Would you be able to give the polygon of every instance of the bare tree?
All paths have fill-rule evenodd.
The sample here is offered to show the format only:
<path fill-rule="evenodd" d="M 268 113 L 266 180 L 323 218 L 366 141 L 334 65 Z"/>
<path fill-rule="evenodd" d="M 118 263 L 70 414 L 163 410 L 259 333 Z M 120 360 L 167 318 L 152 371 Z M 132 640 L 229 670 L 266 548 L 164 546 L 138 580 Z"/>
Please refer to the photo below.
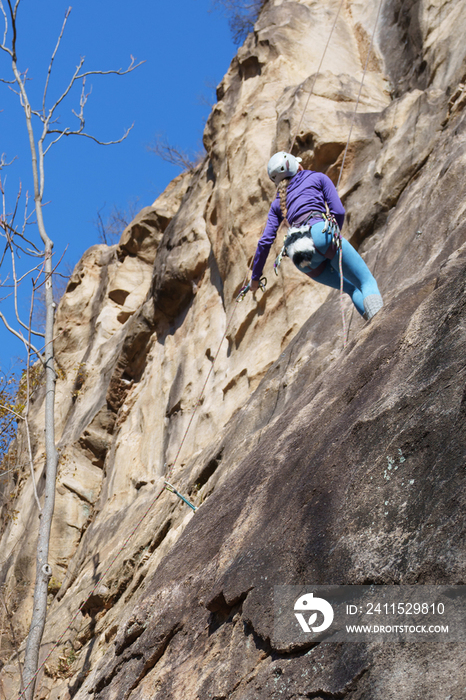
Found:
<path fill-rule="evenodd" d="M 198 94 L 197 99 L 198 104 L 208 108 L 210 112 L 214 106 L 217 100 L 217 84 L 214 80 L 210 79 L 204 79 L 204 88 L 203 92 Z"/>
<path fill-rule="evenodd" d="M 93 222 L 99 234 L 99 241 L 107 245 L 112 245 L 118 242 L 124 230 L 131 222 L 135 217 L 138 212 L 138 199 L 129 201 L 126 210 L 114 204 L 109 214 L 104 221 L 102 214 L 105 204 L 97 211 L 97 215 Z"/>
<path fill-rule="evenodd" d="M 200 155 L 192 156 L 181 149 L 179 147 L 169 143 L 166 137 L 160 134 L 157 134 L 154 139 L 153 143 L 147 146 L 147 150 L 153 153 L 158 157 L 167 162 L 178 167 L 182 170 L 190 170 L 194 168 L 202 157 Z"/>
<path fill-rule="evenodd" d="M 54 411 L 56 378 L 53 333 L 55 303 L 53 297 L 52 278 L 53 272 L 52 253 L 53 243 L 47 232 L 43 216 L 44 196 L 44 158 L 50 148 L 65 136 L 83 136 L 103 145 L 118 143 L 127 137 L 131 126 L 119 140 L 103 142 L 85 130 L 84 110 L 89 94 L 86 90 L 86 79 L 92 75 L 124 75 L 131 72 L 138 66 L 132 57 L 128 68 L 108 71 L 83 71 L 84 58 L 81 58 L 71 78 L 58 98 L 49 106 L 48 89 L 54 63 L 71 9 L 67 10 L 59 37 L 51 57 L 45 81 L 41 105 L 36 109 L 30 103 L 26 86 L 26 72 L 19 69 L 17 51 L 17 37 L 19 29 L 17 15 L 21 0 L 0 0 L 0 11 L 3 15 L 4 25 L 0 48 L 10 59 L 12 74 L 12 79 L 0 78 L 0 82 L 5 83 L 17 94 L 24 112 L 26 127 L 29 139 L 34 190 L 34 211 L 41 244 L 40 248 L 34 246 L 29 249 L 30 254 L 41 257 L 39 271 L 44 277 L 46 318 L 43 350 L 38 350 L 32 341 L 33 332 L 31 328 L 32 302 L 29 323 L 21 321 L 16 306 L 16 320 L 19 328 L 13 328 L 1 313 L 0 316 L 7 328 L 23 341 L 28 351 L 28 359 L 32 351 L 40 358 L 45 372 L 45 446 L 46 452 L 45 477 L 45 488 L 39 527 L 36 562 L 36 576 L 32 618 L 26 644 L 23 673 L 24 687 L 21 694 L 28 700 L 32 700 L 38 666 L 40 647 L 46 620 L 48 582 L 52 573 L 48 560 L 50 535 L 54 508 L 58 457 L 55 442 L 55 426 Z M 81 84 L 79 110 L 72 110 L 78 124 L 74 127 L 59 127 L 56 111 L 72 90 L 76 83 Z M 19 196 L 12 215 L 8 221 L 5 213 L 1 221 L 3 231 L 7 237 L 9 250 L 14 250 L 14 239 L 25 240 L 25 227 L 29 216 L 26 212 L 22 231 L 15 228 L 14 220 L 18 206 Z M 34 126 L 37 122 L 41 125 L 39 138 L 35 137 Z M 33 291 L 40 285 L 37 274 L 33 283 Z M 13 281 L 16 296 L 19 278 L 15 277 Z"/>
<path fill-rule="evenodd" d="M 246 37 L 252 30 L 262 8 L 268 0 L 213 0 L 213 7 L 222 8 L 225 14 L 228 18 L 229 25 L 234 43 L 239 44 L 243 42 Z"/>

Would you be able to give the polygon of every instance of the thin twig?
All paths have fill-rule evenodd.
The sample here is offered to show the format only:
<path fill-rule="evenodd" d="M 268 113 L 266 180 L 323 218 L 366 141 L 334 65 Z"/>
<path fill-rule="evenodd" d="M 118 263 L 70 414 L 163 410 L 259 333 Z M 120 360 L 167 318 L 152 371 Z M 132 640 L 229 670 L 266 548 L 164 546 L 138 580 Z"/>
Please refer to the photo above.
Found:
<path fill-rule="evenodd" d="M 112 74 L 119 75 L 125 75 L 133 71 L 146 61 L 141 61 L 137 64 L 134 64 L 135 59 L 131 55 L 131 63 L 127 69 L 122 69 L 103 71 L 99 71 L 95 70 L 82 73 L 79 72 L 83 65 L 86 57 L 81 57 L 80 61 L 72 77 L 64 91 L 51 108 L 48 113 L 48 117 L 45 118 L 46 122 L 50 123 L 51 118 L 56 109 L 69 93 L 77 79 L 85 79 L 85 78 L 92 75 L 108 75 Z"/>
<path fill-rule="evenodd" d="M 32 330 L 21 319 L 19 315 L 18 304 L 18 289 L 19 283 L 16 272 L 16 264 L 14 251 L 11 242 L 10 238 L 8 238 L 8 243 L 10 247 L 11 255 L 11 260 L 13 276 L 14 288 L 14 300 L 15 314 L 17 321 L 21 327 L 29 332 Z M 40 337 L 45 337 L 43 333 L 32 331 L 33 334 Z M 35 269 L 40 266 L 37 266 Z"/>
<path fill-rule="evenodd" d="M 194 168 L 196 164 L 196 159 L 192 157 L 178 147 L 169 143 L 166 137 L 160 134 L 156 134 L 154 142 L 147 146 L 147 150 L 155 154 L 156 156 L 169 163 L 184 170 L 190 170 Z"/>
<path fill-rule="evenodd" d="M 4 34 L 1 46 L 6 51 L 5 47 L 8 30 L 8 19 L 2 3 L 1 0 L 0 1 L 0 6 L 2 13 L 4 17 Z"/>
<path fill-rule="evenodd" d="M 8 323 L 2 312 L 0 310 L 0 318 L 3 322 L 6 328 L 25 345 L 26 349 L 28 344 L 28 343 L 22 334 L 11 327 Z M 38 357 L 42 362 L 43 359 L 40 351 L 35 348 L 31 342 L 30 348 Z"/>
<path fill-rule="evenodd" d="M 24 417 L 9 407 L 3 404 L 0 404 L 0 408 L 10 413 L 20 420 L 24 420 Z"/>
<path fill-rule="evenodd" d="M 16 198 L 14 209 L 12 214 L 10 217 L 11 226 L 12 224 L 13 226 L 17 211 L 22 192 L 22 186 L 21 182 L 20 182 Z"/>
<path fill-rule="evenodd" d="M 7 162 L 5 160 L 5 153 L 2 153 L 2 154 L 0 158 L 0 170 L 4 168 L 5 167 L 7 167 L 13 163 L 17 158 L 17 156 L 14 157 L 11 161 Z"/>
<path fill-rule="evenodd" d="M 0 0 L 0 6 L 2 13 L 4 17 L 4 34 L 2 43 L 0 47 L 3 50 L 11 56 L 12 56 L 12 53 L 10 49 L 6 46 L 6 42 L 8 31 L 8 20 L 7 15 L 4 9 L 3 4 Z"/>
<path fill-rule="evenodd" d="M 54 104 L 49 110 L 48 117 L 45 118 L 45 122 L 48 123 L 56 109 L 69 93 L 75 82 L 79 76 L 79 72 L 84 62 L 84 57 L 82 57 L 68 85 L 62 94 L 57 100 Z"/>
<path fill-rule="evenodd" d="M 7 0 L 10 11 L 10 15 L 12 22 L 12 27 L 13 33 L 11 54 L 14 61 L 16 61 L 16 41 L 17 37 L 16 24 L 16 15 L 18 6 L 20 0 L 17 0 L 15 6 L 14 10 L 12 9 L 10 0 Z"/>
<path fill-rule="evenodd" d="M 45 108 L 46 98 L 49 82 L 54 60 L 60 44 L 65 28 L 67 20 L 70 14 L 72 8 L 68 6 L 65 16 L 61 31 L 57 41 L 57 43 L 52 55 L 49 66 L 45 85 L 44 89 L 42 110 L 45 117 Z"/>
<path fill-rule="evenodd" d="M 120 139 L 106 142 L 102 141 L 98 139 L 92 135 L 82 131 L 78 130 L 74 131 L 70 131 L 66 129 L 62 131 L 54 130 L 48 132 L 48 134 L 54 133 L 58 133 L 61 135 L 47 146 L 44 152 L 44 156 L 47 153 L 51 146 L 57 142 L 64 136 L 80 136 L 88 138 L 100 145 L 106 146 L 111 145 L 118 144 L 125 140 L 134 126 L 134 122 L 125 132 L 125 133 Z"/>
<path fill-rule="evenodd" d="M 18 467 L 14 467 L 14 468 L 8 470 L 0 473 L 0 477 L 2 477 L 9 473 L 16 471 L 18 471 L 19 468 Z"/>
<path fill-rule="evenodd" d="M 91 75 L 108 75 L 113 74 L 122 76 L 127 74 L 133 71 L 140 66 L 146 62 L 145 60 L 138 62 L 140 63 L 135 64 L 135 59 L 131 54 L 131 63 L 127 69 L 116 69 L 105 71 L 95 71 L 97 70 L 87 71 L 78 75 L 77 78 L 82 78 L 87 77 Z"/>

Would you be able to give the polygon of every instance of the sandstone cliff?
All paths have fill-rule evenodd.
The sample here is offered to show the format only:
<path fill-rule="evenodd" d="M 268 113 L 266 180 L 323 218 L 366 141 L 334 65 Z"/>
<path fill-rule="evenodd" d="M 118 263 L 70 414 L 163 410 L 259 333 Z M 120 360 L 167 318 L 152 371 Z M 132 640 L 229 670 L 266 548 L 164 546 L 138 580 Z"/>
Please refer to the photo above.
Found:
<path fill-rule="evenodd" d="M 384 0 L 339 190 L 347 210 L 344 233 L 363 253 L 381 288 L 386 307 L 367 325 L 344 302 L 350 341 L 343 351 L 338 294 L 309 281 L 285 261 L 274 279 L 269 259 L 267 292 L 234 305 L 275 191 L 264 170 L 270 153 L 294 143 L 305 167 L 322 170 L 337 180 L 379 4 L 345 0 L 319 75 L 315 75 L 340 2 L 270 0 L 217 90 L 218 100 L 205 129 L 206 160 L 193 171 L 182 175 L 128 227 L 117 247 L 93 246 L 77 265 L 57 313 L 59 479 L 52 541 L 50 603 L 42 657 L 60 640 L 40 674 L 36 697 L 55 700 L 172 698 L 178 700 L 278 698 L 369 699 L 466 698 L 466 672 L 455 645 L 435 643 L 318 645 L 288 649 L 273 636 L 273 585 L 315 583 L 464 583 L 465 328 L 466 206 L 465 19 L 461 0 Z M 10 482 L 17 518 L 5 517 L 1 545 L 1 580 L 19 639 L 26 633 L 31 608 L 37 516 L 25 467 Z M 39 492 L 43 486 L 42 395 L 38 391 L 34 406 L 35 463 Z M 15 698 L 19 683 L 14 653 L 2 669 L 0 697 Z M 165 475 L 200 508 L 195 514 L 168 492 L 158 495 L 161 475 Z M 187 437 L 182 441 L 214 359 L 215 364 Z M 5 658 L 11 642 L 3 636 Z M 21 434 L 16 449 L 21 463 Z"/>

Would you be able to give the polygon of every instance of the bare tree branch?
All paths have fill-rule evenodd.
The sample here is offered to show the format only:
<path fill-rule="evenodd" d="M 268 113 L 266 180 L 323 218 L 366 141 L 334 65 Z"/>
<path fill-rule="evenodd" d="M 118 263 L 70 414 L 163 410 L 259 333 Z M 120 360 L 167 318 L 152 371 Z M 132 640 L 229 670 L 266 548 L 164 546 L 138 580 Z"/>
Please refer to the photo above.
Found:
<path fill-rule="evenodd" d="M 23 416 L 12 409 L 10 407 L 3 404 L 0 404 L 0 408 L 6 411 L 14 416 L 19 420 L 24 420 Z"/>
<path fill-rule="evenodd" d="M 45 116 L 45 106 L 48 87 L 51 73 L 56 54 L 58 50 L 65 28 L 67 20 L 70 14 L 72 8 L 68 6 L 65 16 L 61 31 L 51 58 L 48 70 L 44 89 L 42 105 L 42 111 Z"/>
<path fill-rule="evenodd" d="M 170 144 L 165 136 L 157 134 L 153 143 L 147 146 L 147 150 L 155 154 L 156 156 L 169 163 L 184 170 L 190 170 L 195 167 L 198 159 L 192 157 L 177 146 Z"/>
<path fill-rule="evenodd" d="M 0 477 L 2 477 L 7 474 L 12 472 L 17 471 L 18 468 L 16 467 L 13 468 L 0 473 Z"/>
<path fill-rule="evenodd" d="M 1 46 L 2 49 L 6 50 L 6 41 L 8 30 L 8 19 L 2 3 L 1 0 L 0 1 L 0 8 L 2 13 L 4 17 L 4 34 Z"/>
<path fill-rule="evenodd" d="M 1 171 L 4 167 L 8 167 L 10 165 L 16 160 L 16 155 L 11 161 L 7 162 L 6 163 L 5 156 L 6 158 L 5 153 L 2 153 L 1 157 L 0 155 L 0 169 Z"/>
<path fill-rule="evenodd" d="M 116 140 L 108 141 L 103 141 L 90 134 L 83 131 L 85 126 L 84 107 L 90 94 L 85 92 L 85 77 L 79 76 L 83 78 L 83 83 L 80 100 L 80 112 L 78 113 L 72 109 L 73 114 L 80 120 L 80 124 L 79 128 L 73 130 L 67 127 L 63 129 L 50 129 L 48 123 L 56 123 L 56 120 L 52 121 L 46 119 L 43 135 L 38 146 L 41 149 L 46 136 L 53 134 L 58 134 L 58 137 L 51 141 L 41 155 L 45 156 L 52 146 L 62 139 L 63 136 L 81 136 L 92 140 L 98 144 L 105 146 L 118 144 L 125 140 L 134 126 L 134 123 L 127 129 L 122 137 Z M 144 62 L 140 62 L 138 65 L 124 71 L 108 71 L 100 73 L 96 71 L 89 72 L 84 75 L 97 74 L 107 74 L 112 73 L 122 75 L 129 73 Z M 51 116 L 56 106 L 55 104 L 48 114 Z"/>
<path fill-rule="evenodd" d="M 108 75 L 113 74 L 122 76 L 132 72 L 146 61 L 141 61 L 135 65 L 135 60 L 133 56 L 131 56 L 131 62 L 127 69 L 122 69 L 103 71 L 92 70 L 81 73 L 79 72 L 85 61 L 85 57 L 81 57 L 80 61 L 72 77 L 63 93 L 49 110 L 48 112 L 48 116 L 46 117 L 44 112 L 44 124 L 48 125 L 52 116 L 56 109 L 69 93 L 77 79 L 84 79 L 91 75 Z"/>
<path fill-rule="evenodd" d="M 101 213 L 105 207 L 105 205 L 97 211 L 97 217 L 93 222 L 97 229 L 99 236 L 99 241 L 107 245 L 112 245 L 118 242 L 124 230 L 136 216 L 138 209 L 138 199 L 128 201 L 127 209 L 113 205 L 105 223 Z"/>
<path fill-rule="evenodd" d="M 28 342 L 21 333 L 17 331 L 9 325 L 2 312 L 0 312 L 0 318 L 3 322 L 8 331 L 20 340 L 25 346 L 27 350 L 28 347 Z M 35 348 L 35 347 L 31 342 L 30 348 L 37 356 L 37 357 L 43 361 L 41 352 Z"/>
<path fill-rule="evenodd" d="M 234 44 L 239 44 L 246 38 L 247 34 L 253 31 L 254 25 L 262 8 L 267 0 L 213 0 L 213 6 L 223 8 L 225 15 L 228 17 L 228 21 Z"/>
<path fill-rule="evenodd" d="M 36 271 L 41 271 L 40 269 L 44 265 L 40 266 L 39 265 L 29 270 L 18 278 L 17 279 L 17 284 L 19 285 L 23 280 L 31 275 L 31 273 L 38 272 Z M 8 288 L 14 289 L 15 285 L 15 283 L 8 285 L 4 284 L 5 287 L 10 287 Z M 36 335 L 43 337 L 43 334 L 37 333 Z"/>
<path fill-rule="evenodd" d="M 33 242 L 28 239 L 16 230 L 11 228 L 9 224 L 1 220 L 0 216 L 0 228 L 4 228 L 2 229 L 7 230 L 16 235 L 12 243 L 17 250 L 29 256 L 34 257 L 43 257 L 43 253 L 39 251 Z M 28 248 L 24 249 L 18 242 L 15 238 L 18 238 L 24 241 L 28 244 L 32 246 L 34 250 Z M 6 243 L 4 254 L 8 248 L 8 246 Z M 2 255 L 2 261 L 0 261 L 0 267 L 3 260 L 3 256 Z M 0 234 L 0 235 L 4 236 L 4 234 Z M 32 271 L 36 268 L 34 268 L 30 271 Z"/>
<path fill-rule="evenodd" d="M 112 74 L 122 76 L 127 74 L 133 71 L 140 66 L 145 63 L 145 59 L 136 64 L 135 61 L 136 60 L 131 54 L 131 62 L 127 69 L 116 69 L 104 71 L 96 71 L 98 70 L 87 71 L 77 76 L 77 78 L 83 78 L 87 77 L 91 75 L 110 75 Z M 83 60 L 84 63 L 84 57 Z"/>
<path fill-rule="evenodd" d="M 106 245 L 109 245 L 107 237 L 106 227 L 103 221 L 101 213 L 105 206 L 105 203 L 102 208 L 97 211 L 97 217 L 94 223 L 99 233 L 99 240 Z"/>
<path fill-rule="evenodd" d="M 78 77 L 79 77 L 79 72 L 84 62 L 84 57 L 82 57 L 68 85 L 62 94 L 54 104 L 49 110 L 48 118 L 44 117 L 44 123 L 49 122 L 52 116 L 56 109 L 69 93 Z"/>
<path fill-rule="evenodd" d="M 10 55 L 13 59 L 13 52 L 6 44 L 7 37 L 8 33 L 8 18 L 2 2 L 2 0 L 0 0 L 0 5 L 1 11 L 4 17 L 4 34 L 2 43 L 0 46 L 0 48 Z M 11 11 L 11 5 L 10 8 Z"/>
<path fill-rule="evenodd" d="M 12 40 L 12 51 L 11 56 L 12 54 L 13 61 L 16 61 L 16 41 L 17 37 L 16 20 L 16 15 L 20 0 L 16 0 L 14 11 L 12 8 L 10 0 L 7 0 L 10 11 L 10 15 L 12 22 L 13 37 Z"/>
<path fill-rule="evenodd" d="M 10 216 L 10 222 L 6 223 L 6 208 L 4 188 L 0 180 L 0 192 L 2 196 L 3 213 L 0 219 L 0 226 L 5 231 L 6 245 L 6 249 L 10 249 L 11 268 L 13 277 L 12 284 L 14 299 L 14 306 L 17 323 L 30 334 L 32 333 L 37 336 L 44 337 L 43 333 L 34 331 L 26 324 L 20 318 L 18 306 L 18 289 L 23 278 L 35 271 L 40 271 L 44 265 L 37 265 L 23 276 L 18 278 L 16 268 L 16 253 L 14 247 L 14 239 L 16 232 L 12 225 L 16 216 L 17 211 L 21 195 L 21 184 L 20 186 L 17 195 L 13 212 Z M 24 215 L 23 231 L 27 221 L 27 195 L 26 197 L 26 207 Z M 2 256 L 2 262 L 4 257 L 5 252 Z"/>
<path fill-rule="evenodd" d="M 92 135 L 81 131 L 81 130 L 74 131 L 66 130 L 66 129 L 62 132 L 55 131 L 50 131 L 47 133 L 60 133 L 60 136 L 48 145 L 44 152 L 44 156 L 53 144 L 57 142 L 64 136 L 80 136 L 85 137 L 97 143 L 97 144 L 105 146 L 118 144 L 127 138 L 134 125 L 134 122 L 125 132 L 125 133 L 121 138 L 117 140 L 109 141 L 105 142 L 98 139 Z"/>
<path fill-rule="evenodd" d="M 18 285 L 26 278 L 30 276 L 33 272 L 39 272 L 40 275 L 43 271 L 43 262 L 41 265 L 37 265 L 26 272 L 17 279 Z M 36 335 L 40 335 L 43 337 L 41 333 Z"/>
<path fill-rule="evenodd" d="M 128 128 L 120 139 L 109 141 L 102 141 L 94 136 L 83 131 L 85 126 L 84 109 L 88 98 L 92 90 L 86 93 L 85 88 L 86 80 L 86 76 L 97 74 L 112 74 L 123 75 L 130 72 L 143 63 L 143 61 L 133 67 L 134 60 L 132 56 L 131 66 L 124 71 L 109 71 L 103 72 L 95 71 L 91 71 L 79 76 L 75 75 L 70 83 L 68 91 L 78 77 L 83 79 L 80 100 L 80 109 L 79 113 L 72 109 L 73 114 L 79 119 L 80 123 L 79 128 L 73 130 L 67 127 L 63 129 L 51 129 L 48 124 L 56 122 L 51 122 L 50 118 L 59 102 L 54 105 L 49 112 L 49 116 L 45 122 L 45 127 L 42 142 L 47 135 L 55 134 L 59 134 L 44 150 L 43 155 L 45 156 L 51 147 L 56 143 L 64 136 L 82 136 L 90 139 L 101 145 L 112 145 L 120 143 L 126 139 L 134 125 L 134 123 Z"/>

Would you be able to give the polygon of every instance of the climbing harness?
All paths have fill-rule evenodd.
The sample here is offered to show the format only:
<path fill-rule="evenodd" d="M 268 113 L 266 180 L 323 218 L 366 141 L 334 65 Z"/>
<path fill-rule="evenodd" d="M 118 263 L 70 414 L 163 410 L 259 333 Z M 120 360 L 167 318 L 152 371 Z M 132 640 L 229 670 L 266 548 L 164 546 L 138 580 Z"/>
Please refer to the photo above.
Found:
<path fill-rule="evenodd" d="M 250 290 L 250 282 L 249 282 L 243 286 L 240 291 L 236 298 L 236 302 L 240 302 L 244 300 L 245 297 Z M 264 276 L 259 279 L 259 288 L 262 292 L 266 292 L 267 278 Z"/>
<path fill-rule="evenodd" d="M 164 488 L 168 491 L 172 492 L 173 493 L 177 496 L 185 503 L 195 512 L 198 508 L 195 506 L 186 498 L 173 486 L 167 481 L 165 479 L 164 484 Z"/>
<path fill-rule="evenodd" d="M 283 257 L 290 257 L 299 268 L 300 263 L 296 261 L 296 253 L 290 253 L 289 250 L 296 241 L 307 238 L 310 242 L 307 251 L 306 262 L 310 262 L 312 256 L 312 252 L 315 252 L 315 248 L 312 242 L 311 231 L 312 226 L 308 222 L 319 217 L 325 221 L 323 233 L 329 231 L 332 237 L 332 241 L 324 257 L 332 260 L 338 249 L 341 249 L 341 242 L 342 236 L 337 222 L 334 216 L 329 210 L 327 205 L 327 212 L 317 211 L 311 211 L 307 216 L 305 221 L 299 226 L 290 227 L 285 235 L 283 245 L 274 263 L 274 272 L 278 277 L 278 270 L 282 261 Z M 313 278 L 317 277 L 322 271 L 327 261 L 323 261 L 319 266 L 306 274 Z"/>

